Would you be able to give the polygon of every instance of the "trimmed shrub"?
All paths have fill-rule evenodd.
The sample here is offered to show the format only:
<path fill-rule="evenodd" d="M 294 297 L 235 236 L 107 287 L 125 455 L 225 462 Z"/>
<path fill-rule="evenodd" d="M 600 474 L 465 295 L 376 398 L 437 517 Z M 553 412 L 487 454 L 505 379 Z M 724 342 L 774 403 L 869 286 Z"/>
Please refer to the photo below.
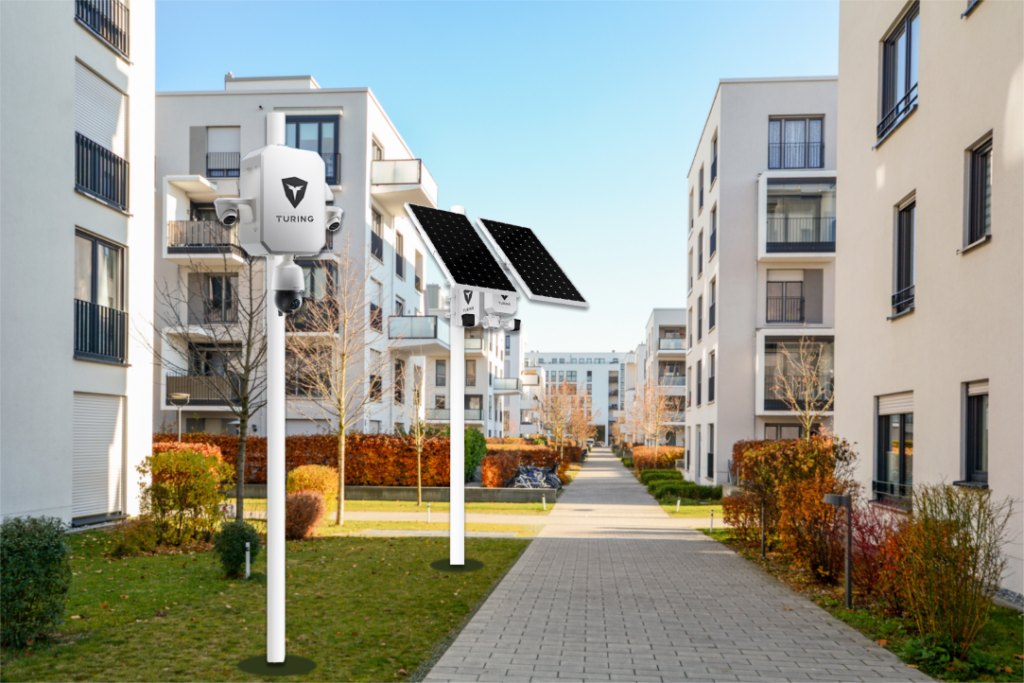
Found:
<path fill-rule="evenodd" d="M 339 478 L 337 469 L 323 465 L 303 465 L 287 473 L 287 493 L 293 493 L 306 490 L 318 491 L 325 500 L 338 496 Z"/>
<path fill-rule="evenodd" d="M 252 525 L 243 521 L 233 521 L 223 525 L 214 540 L 214 548 L 218 555 L 227 577 L 232 578 L 244 576 L 246 549 L 246 542 L 250 543 L 250 562 L 254 563 L 260 551 L 262 543 L 260 535 Z"/>
<path fill-rule="evenodd" d="M 290 540 L 303 540 L 315 534 L 317 526 L 323 520 L 326 510 L 323 498 L 318 491 L 302 491 L 295 493 L 288 494 L 286 498 L 286 519 L 285 526 L 286 538 Z"/>
<path fill-rule="evenodd" d="M 635 446 L 632 457 L 637 470 L 658 469 L 674 469 L 676 460 L 685 457 L 685 448 L 679 447 L 659 446 L 656 455 L 654 447 L 640 446 Z"/>
<path fill-rule="evenodd" d="M 115 538 L 109 555 L 118 559 L 135 556 L 155 549 L 160 542 L 160 531 L 153 519 L 145 516 L 124 519 L 114 528 Z"/>
<path fill-rule="evenodd" d="M 488 453 L 488 445 L 486 439 L 483 434 L 475 429 L 466 429 L 464 438 L 465 466 L 465 480 L 469 481 Z"/>
<path fill-rule="evenodd" d="M 154 441 L 152 452 L 153 454 L 169 452 L 190 451 L 200 453 L 210 457 L 214 457 L 218 460 L 223 461 L 223 455 L 220 446 L 212 443 L 192 442 L 182 442 L 170 441 Z"/>
<path fill-rule="evenodd" d="M 213 455 L 190 450 L 175 450 L 150 455 L 137 470 L 143 475 L 141 500 L 143 514 L 153 519 L 159 534 L 159 542 L 174 545 L 198 540 L 209 541 L 222 518 L 220 505 L 226 490 L 233 482 L 232 468 Z"/>
<path fill-rule="evenodd" d="M 669 499 L 673 501 L 677 498 L 685 498 L 697 500 L 717 500 L 722 498 L 722 486 L 710 486 L 698 485 L 692 482 L 680 480 L 668 479 L 666 480 L 653 480 L 649 486 L 649 490 L 656 499 Z"/>
<path fill-rule="evenodd" d="M 491 451 L 484 459 L 481 466 L 482 472 L 482 485 L 487 488 L 501 488 L 512 477 L 518 465 L 519 459 L 517 455 L 511 452 Z"/>
<path fill-rule="evenodd" d="M 533 439 L 533 445 L 544 446 L 548 446 L 548 440 L 546 436 L 540 436 Z"/>
<path fill-rule="evenodd" d="M 69 549 L 66 543 L 65 528 L 60 519 L 47 517 L 15 518 L 5 519 L 0 526 L 0 557 L 2 561 L 0 601 L 0 643 L 19 648 L 32 644 L 35 639 L 54 629 L 63 622 L 65 599 L 70 589 L 72 578 Z"/>
<path fill-rule="evenodd" d="M 656 480 L 683 480 L 683 475 L 679 470 L 674 469 L 670 470 L 645 470 L 639 473 L 639 478 L 642 483 L 647 484 Z"/>

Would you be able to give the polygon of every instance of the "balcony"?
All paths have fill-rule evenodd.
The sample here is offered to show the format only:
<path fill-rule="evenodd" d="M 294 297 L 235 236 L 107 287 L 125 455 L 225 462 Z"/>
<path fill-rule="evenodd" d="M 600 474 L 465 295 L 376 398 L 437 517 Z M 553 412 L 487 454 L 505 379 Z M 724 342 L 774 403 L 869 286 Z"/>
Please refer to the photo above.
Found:
<path fill-rule="evenodd" d="M 774 297 L 768 296 L 766 304 L 766 321 L 769 323 L 802 323 L 804 320 L 804 299 L 801 297 Z"/>
<path fill-rule="evenodd" d="M 240 158 L 241 156 L 239 152 L 213 152 L 207 154 L 206 162 L 207 174 L 207 178 L 237 178 L 240 174 Z"/>
<path fill-rule="evenodd" d="M 523 386 L 532 386 L 539 387 L 541 383 L 539 375 L 522 375 L 521 381 Z"/>
<path fill-rule="evenodd" d="M 514 394 L 521 393 L 522 389 L 522 384 L 519 378 L 494 378 L 492 389 L 494 394 Z"/>
<path fill-rule="evenodd" d="M 128 199 L 129 183 L 129 163 L 125 160 L 80 133 L 76 132 L 75 155 L 75 189 L 120 211 L 127 212 L 129 207 Z"/>
<path fill-rule="evenodd" d="M 451 411 L 448 409 L 427 409 L 427 422 L 451 422 Z M 465 416 L 465 421 L 470 422 L 483 422 L 483 409 L 467 409 L 464 410 Z"/>
<path fill-rule="evenodd" d="M 778 384 L 774 369 L 770 367 L 765 371 L 764 411 L 793 411 L 792 406 L 784 399 L 784 393 Z M 833 391 L 832 383 L 823 386 L 821 394 L 815 399 L 810 402 L 814 410 L 823 411 Z M 829 413 L 834 409 L 834 404 L 828 408 Z M 795 381 L 796 377 L 789 381 Z"/>
<path fill-rule="evenodd" d="M 237 226 L 228 226 L 216 220 L 172 220 L 168 222 L 167 239 L 167 259 L 179 265 L 188 266 L 198 261 L 208 263 L 212 261 L 221 262 L 240 267 L 245 261 L 245 253 L 239 243 Z"/>
<path fill-rule="evenodd" d="M 824 167 L 824 143 L 818 142 L 797 142 L 793 143 L 768 143 L 768 166 L 769 170 L 782 169 L 820 169 Z"/>
<path fill-rule="evenodd" d="M 210 302 L 203 302 L 201 306 L 190 305 L 188 319 L 190 325 L 229 324 L 238 323 L 238 309 L 236 299 L 224 300 L 220 305 Z"/>
<path fill-rule="evenodd" d="M 450 324 L 445 320 L 436 316 L 393 316 L 388 318 L 388 333 L 389 339 L 393 340 L 391 347 L 401 355 L 418 356 L 447 355 L 450 351 L 450 339 L 451 331 Z"/>
<path fill-rule="evenodd" d="M 485 351 L 484 340 L 481 338 L 466 338 L 464 347 L 466 352 L 481 352 Z"/>
<path fill-rule="evenodd" d="M 660 386 L 679 387 L 685 387 L 685 376 L 669 375 L 663 375 L 658 377 L 658 383 Z"/>
<path fill-rule="evenodd" d="M 769 216 L 767 220 L 767 240 L 766 249 L 768 253 L 819 252 L 834 252 L 836 240 L 836 217 L 800 217 L 799 216 Z"/>
<path fill-rule="evenodd" d="M 241 402 L 232 385 L 232 378 L 225 376 L 208 376 L 167 374 L 166 379 L 166 393 L 165 400 L 167 405 L 171 405 L 170 396 L 175 393 L 189 393 L 188 407 L 221 406 L 227 407 L 229 403 L 237 405 Z"/>
<path fill-rule="evenodd" d="M 664 414 L 663 419 L 666 424 L 685 424 L 685 413 L 682 411 L 673 411 Z"/>
<path fill-rule="evenodd" d="M 417 159 L 409 160 L 376 160 L 371 162 L 371 194 L 391 215 L 404 215 L 404 203 L 410 203 L 437 208 L 438 186 L 421 160 Z"/>
<path fill-rule="evenodd" d="M 124 364 L 126 360 L 127 336 L 127 312 L 81 300 L 75 298 L 74 358 L 97 360 Z"/>
<path fill-rule="evenodd" d="M 129 54 L 129 9 L 123 4 L 115 0 L 75 0 L 75 17 L 78 22 L 120 54 L 127 58 Z"/>

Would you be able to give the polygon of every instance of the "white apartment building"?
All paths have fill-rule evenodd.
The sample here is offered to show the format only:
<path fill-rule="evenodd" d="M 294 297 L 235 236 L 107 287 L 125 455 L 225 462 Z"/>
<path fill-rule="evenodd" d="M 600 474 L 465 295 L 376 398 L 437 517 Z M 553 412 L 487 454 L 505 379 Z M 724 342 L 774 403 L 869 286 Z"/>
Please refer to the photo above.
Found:
<path fill-rule="evenodd" d="M 525 355 L 525 373 L 535 369 L 546 370 L 543 377 L 547 391 L 553 389 L 563 382 L 573 382 L 577 384 L 578 390 L 588 396 L 592 419 L 591 423 L 596 427 L 596 440 L 608 443 L 619 421 L 624 396 L 622 379 L 626 373 L 626 353 L 557 353 L 528 351 Z"/>
<path fill-rule="evenodd" d="M 506 376 L 506 360 L 514 364 L 507 366 L 512 371 L 517 361 L 510 357 L 512 346 L 509 333 L 501 329 L 488 329 L 479 326 L 472 328 L 461 328 L 465 337 L 465 427 L 476 429 L 488 437 L 515 436 L 518 426 L 512 420 L 508 399 L 521 400 L 523 384 L 518 375 Z M 447 318 L 450 308 L 447 291 L 432 283 L 427 290 L 428 317 L 435 321 L 440 331 L 436 336 L 436 342 L 424 348 L 425 364 L 424 408 L 427 422 L 442 427 L 450 423 L 450 341 L 451 328 Z M 510 418 L 506 425 L 505 415 Z"/>
<path fill-rule="evenodd" d="M 615 443 L 631 444 L 644 442 L 645 436 L 640 430 L 638 425 L 630 423 L 629 417 L 632 405 L 636 398 L 637 392 L 642 390 L 645 384 L 645 378 L 647 371 L 647 343 L 640 343 L 634 351 L 626 353 L 623 394 L 624 400 L 620 403 L 619 418 L 617 428 L 612 430 L 612 436 Z"/>
<path fill-rule="evenodd" d="M 4 298 L 0 316 L 0 398 L 3 428 L 0 443 L 0 516 L 54 516 L 74 526 L 138 512 L 138 479 L 135 468 L 151 449 L 150 337 L 143 323 L 152 317 L 153 285 L 152 241 L 155 11 L 152 3 L 109 0 L 71 0 L 60 2 L 0 2 L 0 148 L 2 251 L 0 262 Z"/>
<path fill-rule="evenodd" d="M 421 342 L 408 339 L 411 329 L 419 334 L 425 321 L 411 322 L 407 316 L 423 316 L 427 250 L 405 213 L 404 202 L 436 207 L 438 188 L 423 162 L 416 158 L 369 88 L 321 88 L 312 76 L 238 78 L 228 73 L 221 91 L 163 92 L 156 95 L 157 150 L 156 275 L 158 287 L 181 292 L 176 301 L 156 296 L 156 325 L 167 321 L 168 307 L 179 306 L 178 321 L 188 317 L 187 332 L 156 346 L 163 362 L 157 362 L 152 379 L 155 424 L 173 424 L 176 408 L 169 395 L 188 394 L 185 429 L 229 433 L 237 431 L 234 416 L 220 394 L 210 390 L 210 381 L 221 381 L 228 364 L 208 341 L 211 327 L 238 323 L 237 297 L 245 294 L 238 272 L 246 267 L 236 230 L 218 222 L 212 204 L 217 197 L 237 196 L 240 157 L 266 144 L 266 115 L 272 112 L 285 112 L 287 145 L 319 152 L 326 162 L 326 181 L 345 216 L 340 232 L 326 237 L 322 253 L 296 260 L 308 274 L 304 308 L 330 299 L 327 274 L 337 272 L 344 247 L 365 285 L 367 328 L 364 353 L 353 361 L 353 375 L 371 397 L 359 429 L 368 432 L 385 432 L 403 428 L 415 413 L 413 387 L 423 382 Z M 300 395 L 295 382 L 289 382 L 287 429 L 289 434 L 314 433 L 328 426 L 311 407 L 312 398 Z M 265 413 L 259 412 L 248 433 L 265 435 Z M 385 367 L 378 387 L 368 368 Z M 206 306 L 189 307 L 186 302 L 201 293 Z M 269 315 L 277 314 L 271 302 Z"/>
<path fill-rule="evenodd" d="M 728 480 L 733 443 L 742 439 L 796 438 L 801 428 L 777 389 L 776 368 L 788 377 L 794 370 L 786 361 L 785 349 L 798 358 L 801 337 L 811 337 L 828 359 L 833 357 L 835 304 L 837 77 L 811 78 L 728 79 L 720 81 L 689 172 L 688 221 L 687 366 L 687 411 L 688 477 L 701 483 L 722 483 Z M 830 362 L 821 381 L 831 392 L 832 370 Z M 826 412 L 823 427 L 828 428 L 832 411 Z"/>
<path fill-rule="evenodd" d="M 1024 594 L 1024 459 L 1021 452 L 1024 441 L 1024 198 L 1024 28 L 1024 7 L 1019 3 L 965 1 L 957 3 L 843 2 L 840 14 L 839 158 L 843 189 L 837 206 L 844 226 L 836 275 L 837 373 L 842 384 L 834 426 L 859 451 L 859 481 L 874 501 L 898 508 L 907 508 L 914 485 L 942 483 L 990 488 L 996 500 L 1014 499 L 1016 506 L 1005 549 L 1010 565 L 1002 586 Z"/>
<path fill-rule="evenodd" d="M 655 308 L 649 317 L 645 332 L 643 373 L 639 379 L 641 386 L 654 382 L 667 396 L 668 409 L 665 414 L 665 421 L 657 437 L 660 444 L 672 446 L 685 446 L 685 408 L 687 347 L 686 338 L 686 308 Z"/>

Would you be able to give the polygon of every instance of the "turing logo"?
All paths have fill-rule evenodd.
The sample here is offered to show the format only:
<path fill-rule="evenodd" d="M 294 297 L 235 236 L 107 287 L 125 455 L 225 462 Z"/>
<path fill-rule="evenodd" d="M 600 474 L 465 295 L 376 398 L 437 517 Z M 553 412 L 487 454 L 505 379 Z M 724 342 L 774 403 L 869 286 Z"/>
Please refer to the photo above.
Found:
<path fill-rule="evenodd" d="M 472 292 L 470 291 L 464 291 L 464 296 L 467 304 L 471 303 L 472 296 Z"/>
<path fill-rule="evenodd" d="M 508 299 L 508 296 L 506 295 L 502 295 L 502 300 L 504 301 Z"/>
<path fill-rule="evenodd" d="M 303 199 L 305 195 L 308 184 L 306 181 L 296 177 L 289 177 L 282 180 L 286 197 L 293 208 L 296 208 Z"/>

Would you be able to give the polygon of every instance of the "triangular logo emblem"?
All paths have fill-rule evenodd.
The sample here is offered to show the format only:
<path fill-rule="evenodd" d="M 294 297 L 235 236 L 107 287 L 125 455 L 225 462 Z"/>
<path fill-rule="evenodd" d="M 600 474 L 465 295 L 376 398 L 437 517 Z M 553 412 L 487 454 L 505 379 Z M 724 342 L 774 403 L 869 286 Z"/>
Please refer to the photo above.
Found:
<path fill-rule="evenodd" d="M 307 181 L 294 177 L 290 177 L 282 179 L 286 197 L 293 208 L 297 208 L 298 204 L 303 200 L 308 185 Z"/>
<path fill-rule="evenodd" d="M 507 300 L 508 298 L 508 296 L 506 295 L 502 295 L 502 300 Z"/>
<path fill-rule="evenodd" d="M 471 301 L 472 296 L 472 292 L 467 290 L 468 291 L 464 291 L 464 297 L 467 304 L 469 304 Z"/>

